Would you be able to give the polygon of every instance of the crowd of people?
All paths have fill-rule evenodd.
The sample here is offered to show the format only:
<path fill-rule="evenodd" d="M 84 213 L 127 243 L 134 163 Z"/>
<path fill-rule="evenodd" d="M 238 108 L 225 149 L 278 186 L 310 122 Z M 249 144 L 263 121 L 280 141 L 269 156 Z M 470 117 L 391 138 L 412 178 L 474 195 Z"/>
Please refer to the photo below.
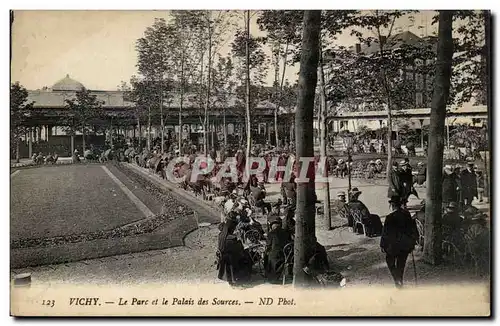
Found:
<path fill-rule="evenodd" d="M 188 160 L 176 164 L 173 172 L 176 177 L 187 176 L 181 186 L 198 194 L 212 193 L 219 199 L 222 212 L 216 253 L 218 277 L 234 285 L 250 283 L 256 266 L 262 267 L 262 274 L 268 282 L 277 283 L 291 276 L 293 263 L 293 247 L 295 235 L 295 217 L 297 198 L 296 167 L 289 175 L 289 179 L 285 179 L 285 171 L 277 171 L 275 176 L 270 175 L 270 163 L 274 159 L 280 167 L 286 166 L 289 159 L 294 159 L 293 147 L 278 149 L 267 146 L 253 146 L 250 155 L 265 159 L 266 166 L 260 175 L 251 177 L 245 183 L 243 177 L 246 164 L 244 149 L 223 148 L 219 151 L 209 150 L 208 154 L 216 163 L 210 174 L 198 176 L 194 181 L 190 178 L 196 158 L 200 153 L 199 147 L 186 143 L 181 153 L 175 144 L 162 153 L 158 144 L 150 151 L 146 149 L 140 151 L 133 147 L 114 149 L 110 148 L 98 155 L 91 149 L 83 154 L 86 159 L 108 160 L 113 158 L 134 163 L 140 166 L 151 169 L 165 178 L 165 168 L 170 161 L 181 156 Z M 413 250 L 420 236 L 415 219 L 410 214 L 407 206 L 410 195 L 418 196 L 415 186 L 425 185 L 427 172 L 425 165 L 419 162 L 414 170 L 407 159 L 393 163 L 389 176 L 388 197 L 391 211 L 383 225 L 380 216 L 373 214 L 361 200 L 361 191 L 355 187 L 348 192 L 340 191 L 331 206 L 332 213 L 342 217 L 353 232 L 370 237 L 381 237 L 380 246 L 386 257 L 386 262 L 397 288 L 403 285 L 403 272 L 408 256 Z M 481 192 L 478 188 L 482 180 L 473 162 L 469 161 L 466 168 L 445 166 L 443 177 L 443 211 L 446 221 L 452 221 L 456 211 L 468 208 L 475 197 L 481 201 Z M 342 279 L 341 275 L 331 272 L 325 248 L 316 241 L 314 251 L 309 254 L 304 273 L 313 284 L 333 282 L 338 285 Z M 325 163 L 329 174 L 344 179 L 352 170 L 352 163 L 329 155 Z M 211 178 L 219 172 L 225 159 L 235 157 L 238 176 L 236 183 L 231 177 L 225 177 L 214 184 Z M 276 202 L 270 202 L 267 197 L 266 185 L 271 177 L 281 183 L 281 198 Z M 386 168 L 379 158 L 366 164 L 366 178 L 372 178 L 379 173 L 385 175 Z M 73 156 L 79 159 L 77 150 Z M 262 217 L 266 223 L 258 222 Z"/>
<path fill-rule="evenodd" d="M 31 158 L 33 163 L 37 165 L 48 164 L 56 164 L 56 161 L 57 163 L 59 157 L 58 157 L 57 153 L 49 153 L 45 155 L 41 152 L 37 153 L 34 153 Z"/>

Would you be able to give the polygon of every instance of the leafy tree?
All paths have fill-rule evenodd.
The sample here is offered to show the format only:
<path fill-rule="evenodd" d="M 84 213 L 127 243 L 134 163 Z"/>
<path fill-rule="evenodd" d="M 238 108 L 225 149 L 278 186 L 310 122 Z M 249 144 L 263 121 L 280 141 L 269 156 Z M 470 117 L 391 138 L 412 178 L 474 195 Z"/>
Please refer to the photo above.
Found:
<path fill-rule="evenodd" d="M 17 82 L 10 85 L 10 123 L 11 143 L 15 144 L 16 158 L 16 163 L 19 163 L 20 155 L 19 150 L 20 138 L 26 134 L 29 130 L 27 120 L 33 107 L 34 102 L 28 102 L 28 90 Z"/>
<path fill-rule="evenodd" d="M 450 133 L 450 140 L 454 145 L 459 146 L 469 147 L 475 150 L 484 150 L 487 144 L 486 143 L 485 134 L 478 128 L 472 126 L 468 124 L 461 124 L 456 126 Z"/>
<path fill-rule="evenodd" d="M 234 71 L 234 67 L 231 59 L 228 55 L 228 57 L 219 57 L 217 64 L 212 73 L 212 86 L 214 98 L 212 105 L 214 107 L 219 107 L 223 109 L 223 119 L 224 141 L 224 146 L 227 146 L 227 137 L 226 114 L 226 109 L 231 98 L 234 95 L 236 83 L 235 83 L 233 75 Z"/>
<path fill-rule="evenodd" d="M 86 135 L 90 132 L 94 131 L 93 127 L 96 121 L 104 116 L 104 113 L 102 107 L 103 102 L 97 100 L 97 96 L 92 94 L 89 90 L 84 88 L 81 90 L 76 92 L 75 98 L 67 100 L 65 100 L 65 105 L 68 110 L 68 114 L 67 123 L 69 127 L 68 130 L 73 137 L 77 131 L 82 132 L 82 153 L 84 153 L 86 149 Z"/>
<path fill-rule="evenodd" d="M 181 154 L 183 149 L 182 142 L 182 114 L 185 95 L 189 88 L 188 80 L 193 80 L 201 63 L 202 66 L 203 56 L 200 61 L 196 54 L 203 50 L 203 32 L 205 21 L 205 13 L 202 11 L 190 10 L 192 11 L 185 10 L 181 11 L 172 11 L 173 19 L 172 24 L 174 31 L 174 40 L 169 50 L 172 54 L 171 58 L 173 67 L 177 67 L 174 71 L 174 75 L 178 83 L 179 94 L 180 98 L 179 107 L 179 124 L 178 147 Z"/>
<path fill-rule="evenodd" d="M 393 37 L 394 27 L 396 20 L 409 12 L 401 11 L 382 11 L 377 10 L 373 12 L 362 14 L 357 17 L 355 25 L 365 29 L 372 34 L 367 35 L 354 28 L 352 33 L 357 36 L 361 43 L 370 48 L 375 48 L 374 52 L 362 54 L 356 61 L 356 66 L 350 70 L 356 77 L 357 90 L 356 97 L 365 99 L 377 106 L 386 107 L 388 132 L 387 136 L 388 148 L 388 155 L 387 176 L 391 167 L 392 161 L 392 137 L 393 111 L 403 109 L 414 108 L 416 104 L 415 97 L 415 83 L 413 79 L 407 78 L 407 67 L 411 66 L 410 74 L 419 69 L 426 70 L 417 65 L 417 61 L 427 62 L 435 57 L 431 47 L 423 44 L 401 44 L 397 38 Z"/>
<path fill-rule="evenodd" d="M 266 75 L 268 64 L 268 59 L 261 46 L 265 43 L 265 38 L 259 37 L 255 37 L 250 34 L 250 22 L 251 20 L 250 11 L 245 11 L 245 30 L 238 30 L 235 34 L 235 38 L 232 44 L 232 52 L 235 63 L 237 76 L 240 76 L 239 81 L 239 86 L 236 90 L 237 98 L 239 103 L 237 105 L 241 107 L 244 101 L 246 110 L 246 138 L 247 136 L 246 153 L 247 157 L 250 157 L 251 141 L 251 109 L 255 108 L 258 103 L 262 98 L 260 94 L 251 93 L 252 90 L 256 91 L 260 90 L 259 86 L 263 86 L 263 81 Z"/>
<path fill-rule="evenodd" d="M 264 10 L 257 20 L 260 30 L 267 32 L 268 42 L 273 46 L 272 51 L 274 60 L 273 61 L 275 68 L 275 82 L 274 80 L 275 94 L 273 101 L 276 106 L 274 112 L 274 118 L 275 140 L 277 146 L 279 144 L 278 125 L 278 116 L 279 110 L 283 103 L 285 76 L 287 65 L 292 64 L 290 58 L 295 51 L 300 47 L 303 12 L 295 10 Z M 283 67 L 280 78 L 280 61 L 283 61 Z"/>
<path fill-rule="evenodd" d="M 458 35 L 455 39 L 455 55 L 453 61 L 452 86 L 452 99 L 454 103 L 459 106 L 474 99 L 476 104 L 485 105 L 487 101 L 488 73 L 487 71 L 488 51 L 486 40 L 487 31 L 486 26 L 489 19 L 489 11 L 467 10 L 459 10 L 454 17 L 454 20 L 461 25 L 456 29 Z"/>

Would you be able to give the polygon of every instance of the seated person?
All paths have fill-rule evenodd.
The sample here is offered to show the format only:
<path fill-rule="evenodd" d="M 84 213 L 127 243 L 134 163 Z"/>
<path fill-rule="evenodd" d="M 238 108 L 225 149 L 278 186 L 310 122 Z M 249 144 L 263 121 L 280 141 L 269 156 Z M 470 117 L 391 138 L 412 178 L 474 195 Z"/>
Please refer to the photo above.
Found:
<path fill-rule="evenodd" d="M 306 279 L 310 287 L 311 286 L 318 286 L 318 278 L 317 280 L 318 275 L 330 272 L 329 271 L 329 264 L 327 255 L 326 250 L 322 245 L 317 242 L 316 241 L 314 251 L 312 255 L 307 261 L 306 267 L 303 269 L 306 275 Z"/>
<path fill-rule="evenodd" d="M 295 225 L 296 223 L 294 217 L 295 217 L 295 213 L 296 207 L 294 206 L 287 206 L 284 212 L 284 216 L 282 226 L 283 229 L 290 233 L 292 237 L 294 236 L 295 232 Z"/>
<path fill-rule="evenodd" d="M 443 239 L 452 238 L 456 236 L 460 233 L 460 229 L 462 225 L 463 220 L 458 211 L 458 204 L 455 202 L 450 202 L 446 208 L 442 217 L 443 235 Z"/>
<path fill-rule="evenodd" d="M 267 242 L 265 254 L 264 259 L 264 265 L 266 276 L 269 281 L 274 282 L 278 280 L 281 274 L 285 260 L 285 258 L 283 250 L 286 245 L 291 242 L 291 238 L 289 233 L 281 227 L 281 220 L 278 218 L 270 221 L 270 225 L 271 229 L 267 236 Z"/>
<path fill-rule="evenodd" d="M 246 232 L 252 230 L 256 230 L 259 234 L 259 239 L 264 239 L 264 231 L 261 224 L 252 217 L 252 212 L 249 208 L 247 203 L 243 198 L 233 212 L 238 223 L 236 228 L 236 232 L 242 239 Z"/>
<path fill-rule="evenodd" d="M 374 178 L 376 173 L 375 161 L 370 161 L 368 165 L 367 178 L 370 179 Z"/>
<path fill-rule="evenodd" d="M 267 222 L 268 232 L 270 229 L 270 221 L 271 221 L 276 218 L 278 218 L 280 217 L 281 209 L 281 201 L 279 200 L 278 202 L 272 205 L 271 210 L 268 215 L 267 218 Z"/>
<path fill-rule="evenodd" d="M 44 160 L 44 158 L 42 152 L 39 152 L 38 156 L 36 158 L 36 163 L 39 164 L 43 164 Z"/>
<path fill-rule="evenodd" d="M 331 155 L 329 155 L 327 160 L 329 169 L 328 168 L 328 173 L 329 175 L 333 175 L 338 164 L 336 159 Z"/>
<path fill-rule="evenodd" d="M 418 185 L 422 185 L 424 184 L 426 180 L 426 176 L 427 170 L 423 162 L 418 162 L 417 165 L 417 173 L 416 182 Z"/>
<path fill-rule="evenodd" d="M 256 176 L 254 175 L 250 175 L 250 177 L 244 188 L 244 192 L 243 192 L 245 196 L 249 195 L 251 192 L 251 187 L 257 187 L 258 185 L 258 180 Z"/>
<path fill-rule="evenodd" d="M 231 193 L 235 190 L 237 186 L 236 183 L 232 182 L 231 178 L 227 177 L 223 177 L 225 178 L 221 178 L 220 183 L 220 194 L 222 195 L 226 195 Z"/>
<path fill-rule="evenodd" d="M 251 185 L 250 186 L 250 192 L 255 204 L 255 207 L 262 208 L 264 214 L 267 214 L 271 212 L 271 204 L 264 201 L 264 199 L 266 196 L 266 191 L 263 182 L 259 182 L 257 186 L 255 187 Z"/>
<path fill-rule="evenodd" d="M 93 157 L 93 153 L 92 150 L 88 149 L 87 148 L 84 152 L 84 158 L 88 160 L 92 160 L 94 156 Z"/>
<path fill-rule="evenodd" d="M 381 160 L 379 159 L 378 158 L 375 162 L 375 172 L 378 173 L 384 173 L 385 171 L 385 169 Z"/>
<path fill-rule="evenodd" d="M 337 198 L 332 201 L 331 210 L 332 215 L 337 216 L 338 216 L 342 219 L 348 219 L 348 207 L 346 201 L 346 193 L 343 191 L 339 191 L 337 194 Z"/>
<path fill-rule="evenodd" d="M 349 213 L 348 214 L 348 222 L 349 226 L 354 226 L 354 217 L 355 215 L 360 217 L 362 223 L 365 225 L 366 235 L 370 237 L 381 234 L 382 230 L 382 225 L 379 215 L 371 214 L 366 206 L 358 199 L 360 194 L 363 193 L 356 187 L 352 189 L 348 206 Z M 355 230 L 356 232 L 359 230 Z"/>
<path fill-rule="evenodd" d="M 76 148 L 72 156 L 72 159 L 74 163 L 76 162 L 80 162 L 79 154 L 77 149 Z"/>
<path fill-rule="evenodd" d="M 228 281 L 229 284 L 241 284 L 249 281 L 250 279 L 252 267 L 252 261 L 247 251 L 245 251 L 243 245 L 239 239 L 233 234 L 237 225 L 237 221 L 232 218 L 228 218 L 223 224 L 222 229 L 218 237 L 217 263 L 218 275 L 219 279 Z"/>
<path fill-rule="evenodd" d="M 343 159 L 339 159 L 337 167 L 337 171 L 336 176 L 340 175 L 341 178 L 344 178 L 348 173 L 348 168 L 346 163 Z"/>
<path fill-rule="evenodd" d="M 45 158 L 45 163 L 48 164 L 52 164 L 54 163 L 54 159 L 52 155 L 52 154 L 49 153 Z"/>
<path fill-rule="evenodd" d="M 328 258 L 325 247 L 320 244 L 320 243 L 316 241 L 313 256 L 309 259 L 308 263 L 308 267 L 318 272 L 323 272 L 329 270 L 329 265 Z"/>
<path fill-rule="evenodd" d="M 283 202 L 286 204 L 290 204 L 294 206 L 295 207 L 297 194 L 296 193 L 297 185 L 295 181 L 296 178 L 294 173 L 292 173 L 291 177 L 289 182 L 282 182 L 281 187 L 281 193 L 283 198 Z"/>

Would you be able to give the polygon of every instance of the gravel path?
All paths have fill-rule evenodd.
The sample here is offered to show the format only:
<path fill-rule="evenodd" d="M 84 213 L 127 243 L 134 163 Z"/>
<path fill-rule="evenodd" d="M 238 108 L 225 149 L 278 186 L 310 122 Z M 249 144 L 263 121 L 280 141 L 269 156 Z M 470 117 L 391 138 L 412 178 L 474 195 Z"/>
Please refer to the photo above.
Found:
<path fill-rule="evenodd" d="M 32 276 L 32 284 L 39 284 L 108 284 L 125 285 L 123 284 L 160 283 L 209 283 L 220 282 L 216 279 L 215 258 L 216 241 L 219 231 L 216 225 L 201 228 L 187 235 L 185 239 L 185 246 L 145 252 L 115 256 L 72 263 L 36 267 L 12 270 L 11 274 L 30 272 Z"/>

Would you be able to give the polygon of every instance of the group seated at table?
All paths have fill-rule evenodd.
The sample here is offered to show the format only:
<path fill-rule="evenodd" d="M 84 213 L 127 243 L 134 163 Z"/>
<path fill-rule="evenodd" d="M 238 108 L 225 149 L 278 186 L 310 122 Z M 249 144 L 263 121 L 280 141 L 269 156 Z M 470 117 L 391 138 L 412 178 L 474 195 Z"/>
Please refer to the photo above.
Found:
<path fill-rule="evenodd" d="M 219 225 L 220 232 L 218 241 L 217 260 L 218 278 L 224 280 L 233 285 L 244 284 L 250 282 L 253 264 L 263 265 L 263 273 L 268 282 L 276 283 L 292 275 L 293 259 L 293 245 L 295 226 L 295 207 L 285 206 L 283 220 L 280 216 L 280 203 L 273 205 L 267 221 L 267 234 L 264 234 L 262 226 L 250 216 L 251 212 L 240 203 L 227 214 L 224 222 Z M 316 242 L 315 250 L 305 269 L 312 277 L 329 269 L 328 259 L 325 248 Z M 248 234 L 252 234 L 251 238 Z"/>

